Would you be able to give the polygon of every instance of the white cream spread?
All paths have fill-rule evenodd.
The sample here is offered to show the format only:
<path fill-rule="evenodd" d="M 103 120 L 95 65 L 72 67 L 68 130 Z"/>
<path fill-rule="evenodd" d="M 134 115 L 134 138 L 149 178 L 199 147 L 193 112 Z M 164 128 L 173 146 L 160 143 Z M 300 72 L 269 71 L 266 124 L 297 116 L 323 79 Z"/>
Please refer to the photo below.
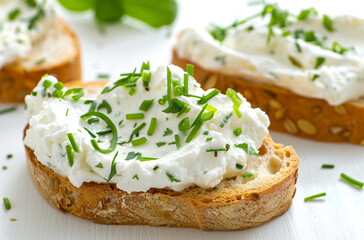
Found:
<path fill-rule="evenodd" d="M 53 24 L 54 16 L 53 9 L 47 1 L 39 0 L 30 1 L 22 0 L 1 0 L 0 3 L 0 69 L 6 64 L 14 61 L 19 58 L 26 58 L 28 54 L 31 50 L 34 43 L 43 38 L 47 31 Z"/>
<path fill-rule="evenodd" d="M 199 98 L 188 96 L 171 96 L 188 104 L 190 111 L 182 114 L 161 112 L 169 106 L 168 101 L 162 106 L 158 100 L 167 94 L 167 66 L 162 66 L 151 72 L 149 86 L 144 88 L 142 79 L 137 76 L 136 87 L 117 86 L 111 91 L 101 92 L 92 96 L 82 97 L 77 101 L 72 100 L 71 95 L 62 98 L 52 97 L 57 79 L 51 76 L 43 77 L 31 95 L 26 96 L 26 115 L 29 125 L 24 142 L 32 150 L 39 161 L 61 175 L 66 177 L 78 188 L 82 183 L 91 181 L 102 183 L 109 179 L 112 168 L 112 161 L 118 151 L 115 161 L 115 175 L 110 179 L 110 183 L 116 183 L 118 188 L 128 192 L 145 191 L 151 188 L 170 188 L 177 191 L 196 185 L 203 188 L 215 187 L 222 179 L 245 173 L 247 159 L 255 157 L 268 131 L 269 120 L 262 110 L 251 108 L 250 104 L 238 93 L 237 96 L 243 101 L 239 107 L 241 118 L 234 112 L 232 99 L 220 93 L 210 99 L 204 113 L 215 112 L 211 119 L 204 121 L 190 142 L 186 144 L 186 139 L 197 125 L 188 128 L 185 133 L 179 130 L 181 120 L 188 117 L 191 125 L 198 116 L 205 104 L 196 104 Z M 114 134 L 110 133 L 92 138 L 85 128 L 95 134 L 109 129 L 104 121 L 100 117 L 98 122 L 88 123 L 91 118 L 81 120 L 80 116 L 88 112 L 91 104 L 84 104 L 88 100 L 96 101 L 96 110 L 106 115 L 117 128 L 118 145 L 112 152 L 105 154 L 95 150 L 91 143 L 91 139 L 100 140 L 99 148 L 107 149 Z M 78 154 L 73 150 L 74 163 L 71 168 L 66 152 L 66 146 L 71 144 L 67 134 L 72 133 L 79 150 Z M 205 92 L 193 78 L 189 76 L 188 81 L 189 94 L 201 96 L 211 93 L 213 89 Z M 185 71 L 173 65 L 169 65 L 172 80 L 180 80 L 183 87 Z M 144 123 L 146 124 L 133 139 L 147 138 L 147 143 L 135 146 L 129 142 L 132 131 Z M 146 111 L 138 110 L 144 100 L 153 100 L 151 107 Z M 153 118 L 157 118 L 156 130 L 150 137 L 147 133 Z M 143 113 L 144 119 L 126 119 L 126 114 Z M 111 112 L 107 113 L 107 108 L 98 108 L 104 100 L 110 105 Z M 140 159 L 136 156 L 129 160 L 125 160 L 130 152 L 140 153 Z M 112 81 L 104 89 L 111 89 L 119 81 Z M 175 135 L 179 136 L 181 148 L 177 149 Z M 241 134 L 237 136 L 232 131 L 241 127 Z M 45 80 L 53 86 L 47 88 L 43 86 Z M 245 150 L 236 146 L 245 144 Z M 141 159 L 141 156 L 158 159 Z"/>
<path fill-rule="evenodd" d="M 188 59 L 206 69 L 220 72 L 225 74 L 239 76 L 258 82 L 281 87 L 292 91 L 300 95 L 312 98 L 324 99 L 331 105 L 338 105 L 348 101 L 358 99 L 364 95 L 364 20 L 349 16 L 339 16 L 331 18 L 334 31 L 329 31 L 324 25 L 322 16 L 310 16 L 302 21 L 298 21 L 296 17 L 290 16 L 286 27 L 284 29 L 291 34 L 285 37 L 281 28 L 274 26 L 273 31 L 275 36 L 271 36 L 269 43 L 267 41 L 269 31 L 267 18 L 255 18 L 228 30 L 224 39 L 221 43 L 213 38 L 206 29 L 200 29 L 188 28 L 182 32 L 176 44 L 176 49 L 179 57 Z M 315 45 L 313 41 L 305 41 L 303 37 L 295 38 L 295 31 L 299 34 L 300 30 L 307 32 L 313 32 L 318 40 L 325 48 Z M 332 51 L 334 42 L 347 49 L 343 54 Z M 318 58 L 325 59 L 322 64 L 316 67 Z M 336 52 L 341 49 L 336 44 Z"/>

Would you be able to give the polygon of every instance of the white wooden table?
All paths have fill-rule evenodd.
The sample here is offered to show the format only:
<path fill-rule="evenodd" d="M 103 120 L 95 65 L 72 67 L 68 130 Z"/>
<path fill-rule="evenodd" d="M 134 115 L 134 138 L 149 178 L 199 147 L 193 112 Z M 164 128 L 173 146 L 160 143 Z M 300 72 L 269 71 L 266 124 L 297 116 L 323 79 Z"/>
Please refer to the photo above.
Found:
<path fill-rule="evenodd" d="M 330 144 L 305 140 L 278 133 L 272 133 L 275 141 L 294 146 L 301 160 L 297 190 L 292 206 L 287 213 L 256 228 L 234 232 L 209 232 L 192 229 L 182 229 L 161 227 L 135 226 L 104 226 L 81 219 L 69 214 L 63 214 L 49 205 L 38 192 L 27 171 L 22 141 L 23 129 L 26 123 L 23 114 L 23 105 L 19 105 L 17 111 L 0 116 L 0 239 L 123 239 L 281 239 L 364 239 L 364 190 L 359 190 L 340 180 L 339 174 L 343 172 L 364 182 L 364 147 L 347 144 Z M 173 29 L 162 29 L 154 31 L 118 24 L 108 27 L 106 35 L 101 35 L 95 28 L 91 20 L 91 14 L 77 15 L 68 13 L 61 9 L 60 13 L 78 34 L 82 44 L 83 72 L 84 79 L 91 80 L 95 79 L 99 73 L 118 74 L 132 69 L 143 61 L 150 60 L 152 67 L 170 62 L 171 49 L 176 33 L 185 26 L 203 24 L 213 21 L 217 23 L 227 24 L 245 15 L 256 12 L 260 7 L 247 7 L 246 2 L 238 1 L 210 1 L 184 0 L 180 4 L 179 15 Z M 313 6 L 323 13 L 336 14 L 350 13 L 358 16 L 362 15 L 364 4 L 354 0 L 338 1 L 324 1 L 280 1 L 281 6 L 296 11 Z M 328 195 L 321 200 L 303 203 L 304 197 L 325 191 Z M 13 208 L 6 212 L 2 202 L 3 197 L 9 197 Z M 335 169 L 320 169 L 323 163 L 335 164 Z M 13 105 L 0 104 L 0 110 Z M 7 160 L 6 155 L 10 153 L 14 155 L 12 159 Z M 3 166 L 7 166 L 7 170 L 2 170 Z M 15 222 L 8 219 L 17 218 Z"/>

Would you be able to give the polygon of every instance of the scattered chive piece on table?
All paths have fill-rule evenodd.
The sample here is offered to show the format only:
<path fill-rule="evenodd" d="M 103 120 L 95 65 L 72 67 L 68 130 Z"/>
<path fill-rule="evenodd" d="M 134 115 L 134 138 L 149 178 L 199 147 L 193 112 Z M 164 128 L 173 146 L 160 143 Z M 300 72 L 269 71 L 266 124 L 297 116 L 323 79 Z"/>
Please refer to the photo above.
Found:
<path fill-rule="evenodd" d="M 314 200 L 315 199 L 321 197 L 326 196 L 326 193 L 324 192 L 322 193 L 317 194 L 304 198 L 304 200 L 305 202 Z"/>
<path fill-rule="evenodd" d="M 321 168 L 326 169 L 333 169 L 335 166 L 332 164 L 322 164 Z"/>
<path fill-rule="evenodd" d="M 98 73 L 98 78 L 101 79 L 108 79 L 109 78 L 109 74 L 104 73 L 100 73 L 99 75 Z"/>
<path fill-rule="evenodd" d="M 11 205 L 9 200 L 6 196 L 5 198 L 3 198 L 4 205 L 6 210 L 10 210 L 11 209 Z"/>
<path fill-rule="evenodd" d="M 72 167 L 74 162 L 73 152 L 72 151 L 72 147 L 69 145 L 67 145 L 66 148 L 66 152 L 68 160 L 70 167 Z"/>
<path fill-rule="evenodd" d="M 147 134 L 149 136 L 153 135 L 154 132 L 156 128 L 157 122 L 157 118 L 152 118 L 148 129 Z"/>
<path fill-rule="evenodd" d="M 147 142 L 147 139 L 144 137 L 131 141 L 132 145 L 135 146 L 141 145 Z"/>
<path fill-rule="evenodd" d="M 70 142 L 72 146 L 72 147 L 77 154 L 79 151 L 79 149 L 72 133 L 68 133 L 67 135 Z"/>
<path fill-rule="evenodd" d="M 11 159 L 13 156 L 13 154 L 8 154 L 7 157 L 7 159 Z"/>
<path fill-rule="evenodd" d="M 130 120 L 137 119 L 144 119 L 144 114 L 142 113 L 133 113 L 129 114 L 126 114 L 126 119 Z"/>
<path fill-rule="evenodd" d="M 250 178 L 255 176 L 251 173 L 249 172 L 248 172 L 245 173 L 241 176 L 245 179 Z"/>
<path fill-rule="evenodd" d="M 352 185 L 360 189 L 362 189 L 364 185 L 364 183 L 356 180 L 343 173 L 341 173 L 340 177 L 347 182 Z"/>
<path fill-rule="evenodd" d="M 146 111 L 144 112 L 148 111 L 151 106 L 152 106 L 154 99 L 150 100 L 144 100 L 141 105 L 140 104 L 139 110 Z"/>
<path fill-rule="evenodd" d="M 14 111 L 17 109 L 14 105 L 13 107 L 5 108 L 7 109 L 0 110 L 0 115 L 3 114 Z"/>

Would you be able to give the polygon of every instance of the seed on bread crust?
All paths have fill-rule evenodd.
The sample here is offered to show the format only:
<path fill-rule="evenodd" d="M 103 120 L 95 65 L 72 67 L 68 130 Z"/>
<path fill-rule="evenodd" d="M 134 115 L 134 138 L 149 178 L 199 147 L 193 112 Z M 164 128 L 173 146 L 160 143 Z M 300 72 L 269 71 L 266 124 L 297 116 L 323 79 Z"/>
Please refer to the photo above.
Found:
<path fill-rule="evenodd" d="M 322 112 L 322 108 L 320 106 L 316 106 L 314 107 L 313 107 L 311 111 L 312 111 L 313 114 L 318 114 Z"/>
<path fill-rule="evenodd" d="M 247 99 L 253 99 L 254 98 L 253 93 L 249 90 L 244 90 L 242 93 L 243 97 L 245 97 Z"/>
<path fill-rule="evenodd" d="M 344 130 L 345 129 L 341 126 L 334 126 L 330 127 L 330 132 L 333 134 L 338 134 Z"/>
<path fill-rule="evenodd" d="M 279 101 L 272 99 L 269 101 L 270 108 L 271 107 L 274 109 L 281 109 L 282 107 L 282 105 Z"/>
<path fill-rule="evenodd" d="M 344 105 L 338 105 L 340 106 L 335 106 L 334 109 L 338 114 L 343 115 L 347 114 L 347 113 L 346 109 Z"/>
<path fill-rule="evenodd" d="M 283 118 L 285 114 L 286 110 L 285 108 L 280 108 L 282 109 L 278 109 L 275 113 L 274 115 L 275 119 L 279 120 Z"/>
<path fill-rule="evenodd" d="M 213 75 L 207 78 L 203 84 L 204 89 L 208 89 L 213 88 L 216 86 L 218 78 L 218 75 L 214 74 L 216 75 Z"/>
<path fill-rule="evenodd" d="M 303 119 L 301 119 L 297 121 L 297 125 L 300 130 L 305 133 L 309 135 L 315 135 L 317 133 L 317 129 L 310 121 Z"/>
<path fill-rule="evenodd" d="M 288 132 L 292 134 L 296 134 L 298 133 L 298 129 L 295 123 L 291 120 L 287 118 L 284 122 L 284 124 L 283 122 L 284 126 Z"/>
<path fill-rule="evenodd" d="M 49 185 L 50 189 L 55 193 L 57 193 L 59 189 L 59 185 L 58 180 L 56 177 L 52 176 L 50 180 Z"/>

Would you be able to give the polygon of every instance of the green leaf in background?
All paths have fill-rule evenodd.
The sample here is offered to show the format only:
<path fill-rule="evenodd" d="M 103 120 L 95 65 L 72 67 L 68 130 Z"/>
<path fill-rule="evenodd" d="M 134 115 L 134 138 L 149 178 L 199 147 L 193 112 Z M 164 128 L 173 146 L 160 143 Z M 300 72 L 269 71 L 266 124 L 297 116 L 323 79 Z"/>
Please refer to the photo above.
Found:
<path fill-rule="evenodd" d="M 123 14 L 122 6 L 121 8 L 120 0 L 95 0 L 95 15 L 98 20 L 104 22 L 114 22 L 119 21 Z"/>
<path fill-rule="evenodd" d="M 128 15 L 133 18 L 140 20 L 144 22 L 152 27 L 156 28 L 160 27 L 164 25 L 168 25 L 172 23 L 176 17 L 177 11 L 177 3 L 173 0 L 152 0 L 154 1 L 148 0 L 119 0 L 121 3 L 126 15 Z"/>
<path fill-rule="evenodd" d="M 82 11 L 86 11 L 93 8 L 95 0 L 58 0 L 59 3 L 64 7 L 69 10 L 74 11 L 78 11 L 78 12 Z"/>

